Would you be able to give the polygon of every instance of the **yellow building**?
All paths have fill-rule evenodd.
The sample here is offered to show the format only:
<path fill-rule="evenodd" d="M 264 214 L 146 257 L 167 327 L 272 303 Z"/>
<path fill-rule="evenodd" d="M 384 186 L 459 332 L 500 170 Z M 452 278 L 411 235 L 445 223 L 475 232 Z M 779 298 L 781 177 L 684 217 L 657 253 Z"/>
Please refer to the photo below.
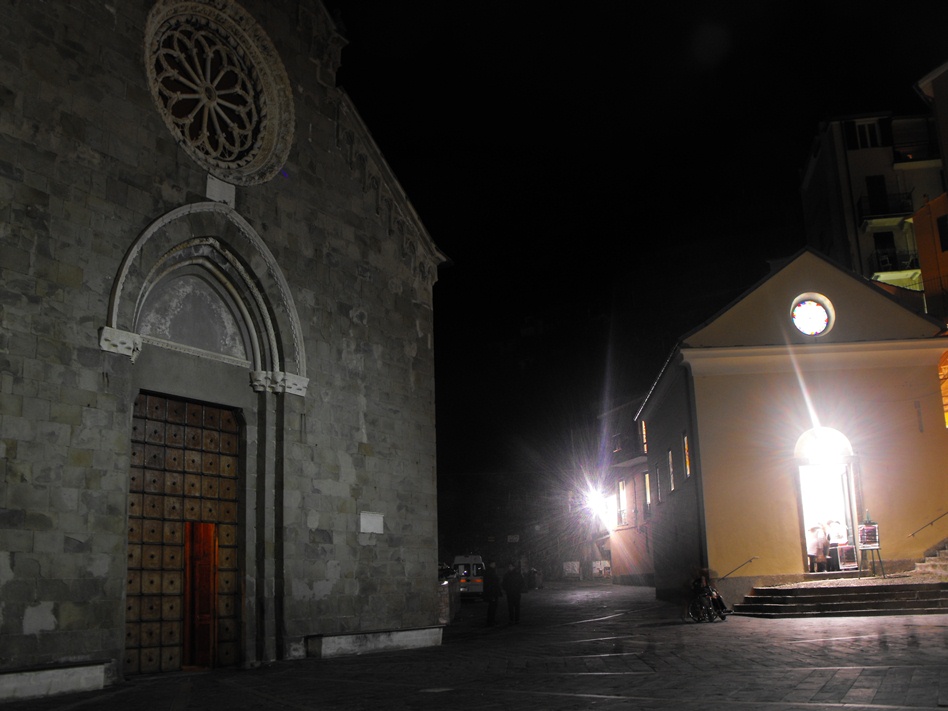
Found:
<path fill-rule="evenodd" d="M 939 361 L 948 349 L 944 323 L 907 309 L 876 285 L 839 267 L 814 252 L 805 249 L 724 310 L 682 338 L 653 385 L 636 418 L 648 424 L 647 468 L 649 500 L 642 527 L 652 553 L 657 597 L 678 598 L 698 568 L 707 567 L 728 599 L 738 599 L 755 585 L 797 581 L 808 576 L 807 530 L 835 528 L 834 556 L 847 564 L 883 562 L 887 572 L 908 569 L 948 535 L 948 516 L 936 520 L 948 508 L 948 433 L 939 380 Z M 878 550 L 859 540 L 860 526 L 869 518 L 878 525 Z"/>

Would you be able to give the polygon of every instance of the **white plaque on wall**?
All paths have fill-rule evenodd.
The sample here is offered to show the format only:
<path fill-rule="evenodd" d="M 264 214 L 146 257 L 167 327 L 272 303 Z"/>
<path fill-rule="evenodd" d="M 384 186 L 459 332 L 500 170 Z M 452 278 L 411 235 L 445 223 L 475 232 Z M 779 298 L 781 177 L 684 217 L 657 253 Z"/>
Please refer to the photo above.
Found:
<path fill-rule="evenodd" d="M 360 515 L 360 533 L 375 533 L 379 534 L 383 533 L 383 523 L 384 517 L 382 513 L 363 511 Z"/>

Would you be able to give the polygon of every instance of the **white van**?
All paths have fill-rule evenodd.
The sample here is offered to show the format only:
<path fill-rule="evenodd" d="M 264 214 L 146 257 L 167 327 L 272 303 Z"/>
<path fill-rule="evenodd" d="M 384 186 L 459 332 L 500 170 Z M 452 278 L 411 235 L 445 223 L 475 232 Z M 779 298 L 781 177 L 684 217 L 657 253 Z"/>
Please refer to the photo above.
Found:
<path fill-rule="evenodd" d="M 459 583 L 459 592 L 463 595 L 482 595 L 485 567 L 482 557 L 478 555 L 455 556 L 453 566 L 456 571 Z"/>

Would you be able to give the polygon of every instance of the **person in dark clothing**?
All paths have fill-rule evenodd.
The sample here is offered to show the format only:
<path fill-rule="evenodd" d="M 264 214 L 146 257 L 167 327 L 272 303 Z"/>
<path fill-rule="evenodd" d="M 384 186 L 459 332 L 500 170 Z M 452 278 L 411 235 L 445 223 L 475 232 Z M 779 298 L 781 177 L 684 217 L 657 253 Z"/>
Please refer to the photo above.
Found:
<path fill-rule="evenodd" d="M 483 596 L 487 603 L 487 615 L 486 626 L 492 626 L 495 622 L 495 618 L 498 600 L 502 596 L 500 579 L 496 569 L 496 563 L 492 561 L 488 565 L 484 575 L 483 592 Z"/>
<path fill-rule="evenodd" d="M 718 592 L 710 583 L 710 572 L 706 569 L 702 569 L 693 582 L 693 589 L 696 594 L 701 595 L 707 595 L 711 601 L 715 611 L 723 614 L 729 614 L 734 611 L 728 609 L 722 597 Z"/>
<path fill-rule="evenodd" d="M 510 624 L 518 624 L 520 620 L 520 609 L 521 597 L 524 587 L 524 579 L 519 569 L 511 562 L 503 579 L 502 586 L 508 602 L 508 619 Z"/>

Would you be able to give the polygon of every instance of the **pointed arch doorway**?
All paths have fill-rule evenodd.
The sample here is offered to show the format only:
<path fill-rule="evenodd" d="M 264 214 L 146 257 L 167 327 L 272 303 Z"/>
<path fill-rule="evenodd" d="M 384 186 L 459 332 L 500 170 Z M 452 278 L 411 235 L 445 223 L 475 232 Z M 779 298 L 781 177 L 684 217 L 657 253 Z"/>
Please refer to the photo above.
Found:
<path fill-rule="evenodd" d="M 856 513 L 854 458 L 851 444 L 841 432 L 828 427 L 816 427 L 803 433 L 798 440 L 795 449 L 799 477 L 802 538 L 808 554 L 808 571 L 817 572 L 844 569 L 855 563 L 854 536 Z M 826 539 L 827 560 L 821 565 L 810 556 L 816 551 L 825 548 L 821 542 Z"/>
<path fill-rule="evenodd" d="M 133 365 L 125 385 L 132 404 L 131 459 L 127 517 L 128 539 L 125 675 L 272 660 L 284 646 L 282 612 L 277 587 L 256 582 L 283 578 L 283 559 L 274 542 L 281 535 L 280 506 L 289 418 L 297 415 L 303 423 L 308 378 L 302 326 L 285 276 L 266 244 L 245 219 L 223 203 L 197 203 L 179 207 L 153 221 L 131 244 L 114 278 L 106 325 L 99 329 L 101 350 L 128 357 Z M 196 434 L 201 445 L 167 439 L 179 433 L 184 415 L 185 436 Z M 207 470 L 216 463 L 233 465 L 229 472 Z M 223 452 L 225 438 L 234 451 Z M 221 418 L 215 426 L 207 417 Z"/>

